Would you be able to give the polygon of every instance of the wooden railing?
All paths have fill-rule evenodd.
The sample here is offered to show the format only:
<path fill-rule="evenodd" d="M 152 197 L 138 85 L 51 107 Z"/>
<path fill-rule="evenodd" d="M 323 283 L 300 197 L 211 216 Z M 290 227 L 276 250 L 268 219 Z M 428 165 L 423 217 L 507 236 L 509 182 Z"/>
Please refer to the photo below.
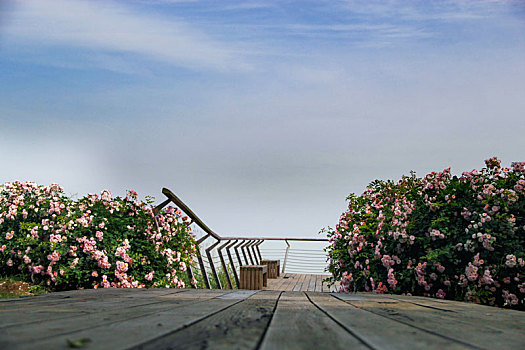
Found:
<path fill-rule="evenodd" d="M 212 288 L 209 277 L 210 271 L 216 286 L 218 289 L 239 287 L 239 269 L 241 265 L 259 264 L 263 259 L 260 248 L 261 244 L 268 241 L 284 241 L 287 245 L 282 264 L 282 273 L 286 272 L 286 267 L 289 262 L 290 252 L 290 242 L 298 241 L 303 242 L 328 242 L 328 239 L 324 238 L 266 237 L 223 237 L 213 231 L 179 198 L 167 188 L 163 188 L 162 192 L 167 198 L 164 202 L 158 205 L 154 210 L 157 213 L 168 204 L 172 203 L 188 216 L 191 220 L 191 223 L 197 225 L 205 234 L 197 240 L 198 249 L 196 253 L 198 261 L 198 268 L 203 280 L 205 288 Z M 220 279 L 215 264 L 220 264 L 222 268 L 224 278 Z M 195 274 L 192 267 L 188 267 L 188 274 L 191 280 Z M 222 251 L 226 253 L 230 268 L 229 268 Z M 319 259 L 319 253 L 310 255 L 316 255 Z M 309 260 L 306 256 L 305 263 Z M 223 286 L 224 281 L 228 286 Z M 204 257 L 201 250 L 205 252 Z M 212 254 L 215 250 L 216 254 Z"/>

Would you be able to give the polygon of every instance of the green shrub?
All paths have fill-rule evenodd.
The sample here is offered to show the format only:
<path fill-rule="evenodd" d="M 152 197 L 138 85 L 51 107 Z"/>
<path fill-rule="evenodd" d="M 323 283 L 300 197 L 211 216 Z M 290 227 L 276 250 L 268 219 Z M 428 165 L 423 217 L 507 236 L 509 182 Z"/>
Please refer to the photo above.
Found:
<path fill-rule="evenodd" d="M 352 194 L 348 197 L 349 209 L 342 214 L 337 228 L 327 230 L 331 245 L 328 249 L 330 260 L 329 269 L 335 278 L 341 281 L 342 291 L 373 291 L 379 293 L 393 293 L 419 295 L 470 301 L 493 305 L 525 309 L 525 163 L 513 163 L 512 168 L 502 168 L 497 157 L 486 160 L 486 167 L 479 171 L 466 172 L 459 176 L 452 176 L 449 168 L 437 173 L 433 172 L 419 179 L 413 173 L 396 182 L 374 180 L 360 197 Z"/>
<path fill-rule="evenodd" d="M 128 191 L 126 198 L 114 197 L 106 189 L 99 195 L 89 195 L 78 200 L 73 200 L 64 195 L 63 190 L 58 185 L 40 186 L 30 182 L 12 182 L 0 186 L 0 275 L 4 277 L 16 276 L 37 285 L 44 285 L 53 290 L 107 287 L 184 287 L 190 282 L 185 269 L 194 262 L 192 257 L 195 251 L 195 243 L 187 218 L 182 218 L 180 210 L 170 207 L 154 216 L 153 207 L 138 200 L 136 192 Z"/>

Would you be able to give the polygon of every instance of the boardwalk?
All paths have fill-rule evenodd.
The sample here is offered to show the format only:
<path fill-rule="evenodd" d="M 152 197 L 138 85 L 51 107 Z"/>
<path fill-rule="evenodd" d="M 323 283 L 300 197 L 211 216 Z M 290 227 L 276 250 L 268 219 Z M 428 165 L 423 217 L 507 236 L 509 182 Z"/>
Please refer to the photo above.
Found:
<path fill-rule="evenodd" d="M 154 290 L 100 289 L 56 293 L 13 300 L 0 300 L 0 349 L 66 349 L 76 345 L 88 349 L 346 349 L 525 349 L 525 313 L 463 303 L 415 297 L 385 296 L 364 293 L 346 294 L 311 292 L 220 290 L 181 290 L 159 289 Z"/>
<path fill-rule="evenodd" d="M 329 275 L 299 274 L 293 274 L 287 273 L 282 275 L 276 279 L 268 279 L 268 285 L 266 290 L 289 291 L 297 291 L 328 292 L 333 291 L 334 287 L 330 288 L 326 282 L 322 281 L 329 277 Z"/>

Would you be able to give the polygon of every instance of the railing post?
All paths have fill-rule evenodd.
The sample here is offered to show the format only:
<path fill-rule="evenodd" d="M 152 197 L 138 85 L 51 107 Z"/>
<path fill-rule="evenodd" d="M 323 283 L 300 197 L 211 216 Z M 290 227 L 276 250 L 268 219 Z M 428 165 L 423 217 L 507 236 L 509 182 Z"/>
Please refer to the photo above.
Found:
<path fill-rule="evenodd" d="M 207 274 L 204 263 L 202 259 L 202 258 L 200 250 L 200 244 L 206 240 L 210 235 L 206 235 L 197 241 L 197 247 L 196 252 L 201 272 L 205 285 L 206 289 L 211 289 L 211 288 Z"/>
<path fill-rule="evenodd" d="M 256 263 L 252 257 L 250 250 L 250 248 L 253 243 L 253 241 L 248 241 L 250 242 L 246 245 L 246 249 L 248 253 L 248 255 L 252 264 L 253 265 L 257 264 Z"/>
<path fill-rule="evenodd" d="M 206 249 L 206 254 L 208 258 L 210 266 L 212 270 L 213 275 L 218 287 L 218 289 L 222 289 L 222 286 L 218 277 L 211 255 L 210 251 L 221 242 L 220 241 L 219 239 L 218 241 Z"/>
<path fill-rule="evenodd" d="M 255 246 L 257 250 L 259 258 L 259 262 L 263 260 L 262 257 L 261 253 L 260 252 L 259 246 L 264 242 L 264 240 L 260 240 Z"/>
<path fill-rule="evenodd" d="M 260 264 L 260 260 L 257 255 L 256 252 L 255 247 L 258 242 L 258 240 L 257 240 L 255 241 L 254 241 L 250 247 L 253 253 L 255 262 L 256 264 Z"/>
<path fill-rule="evenodd" d="M 231 265 L 232 267 L 235 280 L 236 283 L 238 288 L 239 288 L 239 280 L 235 265 L 233 260 L 229 249 L 233 246 L 239 241 L 237 240 L 236 240 L 225 248 Z M 240 260 L 239 263 L 240 264 L 241 264 Z"/>
<path fill-rule="evenodd" d="M 249 242 L 250 244 L 250 241 L 245 242 L 242 246 L 241 244 L 241 252 L 243 253 L 244 259 L 246 263 L 246 265 L 249 265 L 250 264 L 247 257 L 246 252 L 244 248 Z"/>
<path fill-rule="evenodd" d="M 285 270 L 287 259 L 290 246 L 290 245 L 286 239 L 285 241 L 287 245 L 287 246 L 286 250 L 283 264 L 282 271 L 283 275 L 285 272 Z"/>
<path fill-rule="evenodd" d="M 241 267 L 243 264 L 243 263 L 240 255 L 238 251 L 238 248 L 243 245 L 245 241 L 244 240 L 240 240 L 242 241 L 237 245 L 234 248 L 234 250 L 236 254 L 238 261 Z"/>
<path fill-rule="evenodd" d="M 193 285 L 194 274 L 193 276 L 192 268 L 190 264 L 188 264 L 187 269 L 187 274 L 189 278 L 190 282 L 190 286 L 191 284 L 192 288 L 197 288 L 197 284 Z"/>
<path fill-rule="evenodd" d="M 230 289 L 233 289 L 232 283 L 229 274 L 228 269 L 224 260 L 221 250 L 225 247 L 230 244 L 230 241 L 226 241 L 228 242 L 221 246 L 217 249 L 218 253 L 222 266 L 224 273 L 225 271 L 227 282 L 228 284 Z"/>

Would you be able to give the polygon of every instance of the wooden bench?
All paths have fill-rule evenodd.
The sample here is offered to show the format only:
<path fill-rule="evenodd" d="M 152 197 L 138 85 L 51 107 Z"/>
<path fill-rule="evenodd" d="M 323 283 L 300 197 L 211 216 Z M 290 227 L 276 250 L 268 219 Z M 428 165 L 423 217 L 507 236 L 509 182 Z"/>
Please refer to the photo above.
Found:
<path fill-rule="evenodd" d="M 263 287 L 267 286 L 268 271 L 268 267 L 265 265 L 245 265 L 240 267 L 240 284 L 239 289 L 258 290 L 263 289 Z"/>
<path fill-rule="evenodd" d="M 280 260 L 261 260 L 261 265 L 267 265 L 268 267 L 268 278 L 278 278 L 280 275 Z"/>

